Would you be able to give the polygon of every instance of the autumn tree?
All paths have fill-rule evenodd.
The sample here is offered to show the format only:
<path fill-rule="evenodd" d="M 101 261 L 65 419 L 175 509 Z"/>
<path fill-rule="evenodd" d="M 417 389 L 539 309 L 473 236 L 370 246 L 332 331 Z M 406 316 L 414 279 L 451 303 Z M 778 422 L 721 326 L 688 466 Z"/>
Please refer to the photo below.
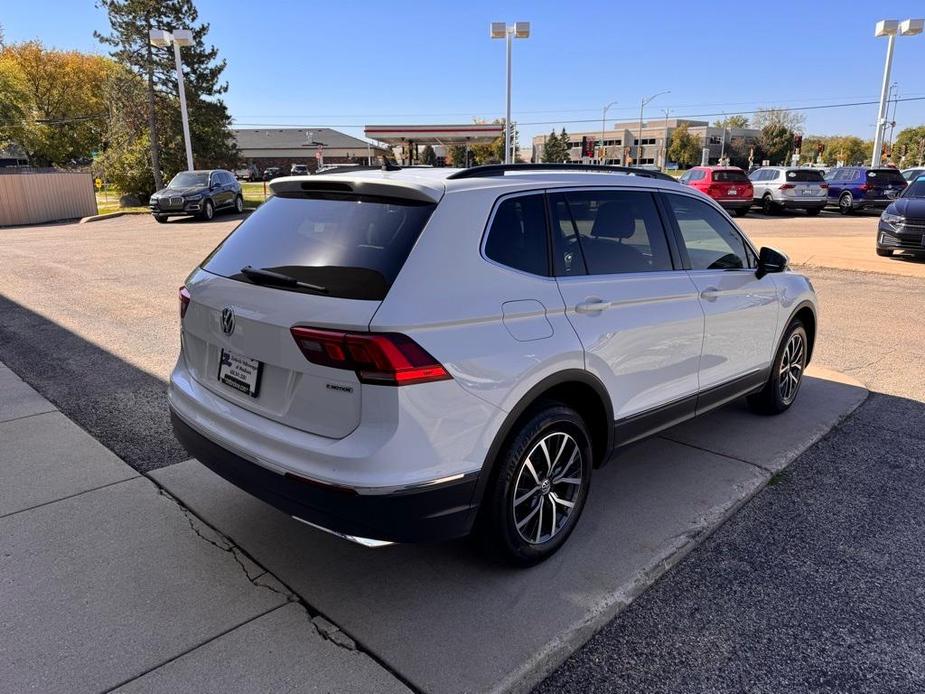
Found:
<path fill-rule="evenodd" d="M 214 166 L 233 167 L 237 159 L 237 152 L 229 131 L 231 118 L 220 96 L 228 90 L 228 84 L 220 80 L 227 63 L 219 59 L 217 48 L 205 43 L 210 24 L 199 22 L 194 0 L 97 0 L 97 5 L 106 11 L 111 28 L 110 34 L 95 33 L 96 38 L 111 49 L 109 54 L 119 63 L 127 67 L 144 81 L 148 143 L 154 188 L 163 187 L 163 173 L 171 174 L 186 167 L 177 94 L 178 90 L 172 49 L 156 48 L 149 43 L 149 32 L 153 29 L 190 29 L 194 44 L 182 48 L 183 71 L 193 151 L 198 164 L 205 167 Z"/>
<path fill-rule="evenodd" d="M 68 166 L 88 160 L 101 146 L 108 108 L 102 86 L 115 67 L 113 62 L 103 57 L 76 52 L 45 49 L 37 40 L 23 43 L 5 45 L 0 51 L 0 118 L 5 124 L 0 131 L 0 138 L 7 143 L 16 143 L 24 150 L 30 162 L 38 166 Z"/>
<path fill-rule="evenodd" d="M 681 123 L 672 133 L 670 144 L 667 154 L 669 159 L 679 164 L 683 169 L 694 165 L 700 162 L 701 156 L 701 144 L 699 139 L 694 135 L 690 133 L 687 123 Z"/>
<path fill-rule="evenodd" d="M 925 125 L 907 128 L 901 131 L 896 138 L 893 145 L 894 161 L 903 161 L 904 165 L 912 165 L 921 166 L 925 160 Z"/>
<path fill-rule="evenodd" d="M 751 119 L 752 127 L 757 129 L 762 130 L 768 126 L 774 126 L 788 130 L 793 133 L 803 131 L 805 124 L 805 117 L 802 113 L 784 108 L 776 107 L 764 107 L 758 109 L 753 115 Z"/>
<path fill-rule="evenodd" d="M 726 116 L 725 118 L 714 121 L 714 127 L 725 128 L 747 128 L 750 120 L 744 115 L 735 114 L 735 115 Z"/>

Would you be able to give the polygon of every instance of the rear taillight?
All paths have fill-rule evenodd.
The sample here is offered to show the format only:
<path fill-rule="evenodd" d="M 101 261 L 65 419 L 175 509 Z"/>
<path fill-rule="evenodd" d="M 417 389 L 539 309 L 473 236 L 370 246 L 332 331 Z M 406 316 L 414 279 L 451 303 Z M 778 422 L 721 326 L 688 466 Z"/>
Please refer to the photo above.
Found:
<path fill-rule="evenodd" d="M 362 383 L 399 386 L 451 379 L 447 370 L 419 345 L 407 336 L 395 333 L 351 333 L 302 327 L 292 327 L 291 332 L 299 348 L 307 359 L 313 363 L 334 368 L 353 370 Z"/>
<path fill-rule="evenodd" d="M 707 187 L 706 193 L 711 197 L 720 197 L 724 186 L 717 184 L 712 184 Z"/>
<path fill-rule="evenodd" d="M 794 189 L 796 185 L 788 183 L 787 183 L 780 185 L 780 190 L 785 190 Z"/>
<path fill-rule="evenodd" d="M 861 191 L 865 191 L 869 190 L 871 186 L 867 183 L 866 183 L 859 185 L 859 190 Z"/>
<path fill-rule="evenodd" d="M 827 188 L 829 187 L 827 183 L 820 183 L 819 185 L 820 189 L 825 190 L 829 189 Z"/>
<path fill-rule="evenodd" d="M 181 320 L 184 318 L 190 302 L 190 295 L 186 287 L 183 286 L 179 288 L 178 296 L 179 300 L 179 311 Z"/>

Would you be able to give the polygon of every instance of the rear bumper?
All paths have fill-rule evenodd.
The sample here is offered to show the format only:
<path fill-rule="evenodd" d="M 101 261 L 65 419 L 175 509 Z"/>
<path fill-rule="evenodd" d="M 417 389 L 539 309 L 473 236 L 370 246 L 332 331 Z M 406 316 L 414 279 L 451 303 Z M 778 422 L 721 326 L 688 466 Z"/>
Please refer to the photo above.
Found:
<path fill-rule="evenodd" d="M 827 205 L 828 201 L 825 197 L 820 199 L 810 200 L 792 199 L 774 200 L 778 205 L 786 209 L 803 209 L 807 210 L 814 209 L 822 209 Z"/>
<path fill-rule="evenodd" d="M 753 201 L 751 198 L 741 199 L 716 199 L 716 202 L 725 209 L 730 209 L 734 210 L 743 209 L 748 209 L 753 205 Z"/>
<path fill-rule="evenodd" d="M 475 508 L 473 504 L 477 475 L 468 475 L 452 482 L 384 494 L 362 494 L 352 489 L 325 484 L 290 474 L 280 474 L 243 458 L 208 439 L 184 421 L 171 409 L 171 416 L 176 437 L 189 453 L 214 472 L 244 491 L 298 519 L 340 535 L 389 542 L 424 542 L 445 540 L 466 535 L 471 531 Z"/>

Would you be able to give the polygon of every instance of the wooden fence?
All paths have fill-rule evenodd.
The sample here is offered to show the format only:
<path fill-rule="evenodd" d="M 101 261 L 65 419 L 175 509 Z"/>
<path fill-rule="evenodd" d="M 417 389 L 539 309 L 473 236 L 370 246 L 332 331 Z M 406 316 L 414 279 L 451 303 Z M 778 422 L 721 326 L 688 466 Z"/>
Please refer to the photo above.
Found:
<path fill-rule="evenodd" d="M 93 180 L 89 173 L 21 173 L 5 172 L 0 168 L 0 226 L 35 224 L 59 220 L 78 218 L 98 214 Z"/>

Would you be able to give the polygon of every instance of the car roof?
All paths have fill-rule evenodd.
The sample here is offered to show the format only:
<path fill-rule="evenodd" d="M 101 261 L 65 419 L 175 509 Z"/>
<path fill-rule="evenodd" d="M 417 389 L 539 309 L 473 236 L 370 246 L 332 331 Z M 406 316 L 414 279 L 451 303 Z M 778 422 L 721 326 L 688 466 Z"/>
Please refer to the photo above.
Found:
<path fill-rule="evenodd" d="M 467 190 L 490 189 L 510 192 L 542 188 L 595 187 L 618 186 L 633 188 L 676 190 L 690 193 L 689 188 L 677 182 L 638 175 L 606 171 L 556 170 L 527 169 L 523 171 L 507 170 L 504 175 L 487 175 L 453 179 L 452 174 L 466 170 L 450 167 L 412 168 L 392 170 L 370 169 L 317 174 L 312 176 L 291 176 L 274 179 L 270 184 L 272 192 L 299 191 L 317 187 L 329 190 L 332 183 L 350 184 L 354 192 L 370 194 L 386 194 L 386 189 L 392 188 L 392 194 L 404 192 L 408 197 L 436 202 L 447 192 Z"/>

